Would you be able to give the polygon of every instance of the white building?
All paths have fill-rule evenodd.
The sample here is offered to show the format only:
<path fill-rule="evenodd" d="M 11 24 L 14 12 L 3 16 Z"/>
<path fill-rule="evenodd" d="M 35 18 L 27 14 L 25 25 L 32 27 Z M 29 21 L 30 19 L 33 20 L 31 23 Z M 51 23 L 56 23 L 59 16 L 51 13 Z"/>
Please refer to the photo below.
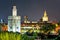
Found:
<path fill-rule="evenodd" d="M 19 16 L 17 16 L 17 10 L 16 6 L 13 6 L 12 12 L 12 16 L 8 16 L 8 31 L 11 32 L 9 31 L 16 32 L 20 32 L 21 30 L 21 17 Z"/>

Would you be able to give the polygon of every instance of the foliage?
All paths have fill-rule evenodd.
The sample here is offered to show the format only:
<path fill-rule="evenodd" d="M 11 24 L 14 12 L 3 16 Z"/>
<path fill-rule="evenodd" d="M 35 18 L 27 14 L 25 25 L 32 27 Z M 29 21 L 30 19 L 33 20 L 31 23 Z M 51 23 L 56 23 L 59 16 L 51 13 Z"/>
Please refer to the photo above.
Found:
<path fill-rule="evenodd" d="M 0 32 L 0 40 L 21 40 L 21 38 L 20 34 L 11 32 Z"/>
<path fill-rule="evenodd" d="M 37 35 L 37 33 L 34 33 L 33 36 L 28 36 L 27 34 L 23 34 L 10 32 L 0 32 L 0 40 L 35 40 L 35 38 Z M 60 37 L 59 35 L 57 38 L 55 38 L 53 39 L 58 39 L 58 37 Z M 48 38 L 47 37 L 47 39 L 48 39 Z"/>
<path fill-rule="evenodd" d="M 41 29 L 42 30 L 47 33 L 48 32 L 49 32 L 55 29 L 56 26 L 52 24 L 48 24 L 48 23 L 44 25 L 43 25 Z"/>
<path fill-rule="evenodd" d="M 34 40 L 34 37 L 31 37 L 25 34 L 16 33 L 10 32 L 0 32 L 0 40 Z"/>

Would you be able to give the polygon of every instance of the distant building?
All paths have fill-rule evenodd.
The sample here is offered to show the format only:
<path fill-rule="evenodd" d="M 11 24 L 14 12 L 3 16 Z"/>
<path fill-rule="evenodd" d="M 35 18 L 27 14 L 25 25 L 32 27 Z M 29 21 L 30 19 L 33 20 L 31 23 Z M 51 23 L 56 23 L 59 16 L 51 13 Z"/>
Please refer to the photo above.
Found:
<path fill-rule="evenodd" d="M 4 21 L 5 20 L 1 19 L 0 23 L 4 23 Z"/>
<path fill-rule="evenodd" d="M 39 23 L 36 21 L 32 21 L 32 23 Z"/>
<path fill-rule="evenodd" d="M 46 9 L 44 12 L 44 16 L 42 18 L 43 23 L 44 21 L 48 21 L 48 16 L 46 12 Z"/>
<path fill-rule="evenodd" d="M 8 31 L 19 32 L 20 32 L 21 28 L 21 17 L 19 16 L 17 16 L 17 10 L 16 6 L 13 6 L 12 12 L 12 16 L 8 16 Z"/>
<path fill-rule="evenodd" d="M 28 21 L 28 16 L 24 16 L 24 23 L 30 23 L 29 19 Z"/>

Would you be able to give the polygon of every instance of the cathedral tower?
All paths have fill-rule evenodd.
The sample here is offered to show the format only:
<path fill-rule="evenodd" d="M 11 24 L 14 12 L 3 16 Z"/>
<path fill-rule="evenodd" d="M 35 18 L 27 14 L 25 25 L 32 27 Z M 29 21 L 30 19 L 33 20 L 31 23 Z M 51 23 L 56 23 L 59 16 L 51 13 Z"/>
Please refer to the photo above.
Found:
<path fill-rule="evenodd" d="M 44 14 L 42 18 L 43 23 L 44 21 L 48 21 L 48 16 L 46 12 L 46 11 L 45 9 Z"/>

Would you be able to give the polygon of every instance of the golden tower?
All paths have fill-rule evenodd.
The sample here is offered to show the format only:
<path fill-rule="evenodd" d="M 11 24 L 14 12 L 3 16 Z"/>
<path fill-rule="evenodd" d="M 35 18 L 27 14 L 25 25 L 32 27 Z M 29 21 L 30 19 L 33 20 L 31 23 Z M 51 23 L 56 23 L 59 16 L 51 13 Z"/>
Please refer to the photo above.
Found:
<path fill-rule="evenodd" d="M 45 9 L 44 14 L 42 18 L 42 21 L 48 21 L 48 16 L 46 12 L 46 11 Z"/>

